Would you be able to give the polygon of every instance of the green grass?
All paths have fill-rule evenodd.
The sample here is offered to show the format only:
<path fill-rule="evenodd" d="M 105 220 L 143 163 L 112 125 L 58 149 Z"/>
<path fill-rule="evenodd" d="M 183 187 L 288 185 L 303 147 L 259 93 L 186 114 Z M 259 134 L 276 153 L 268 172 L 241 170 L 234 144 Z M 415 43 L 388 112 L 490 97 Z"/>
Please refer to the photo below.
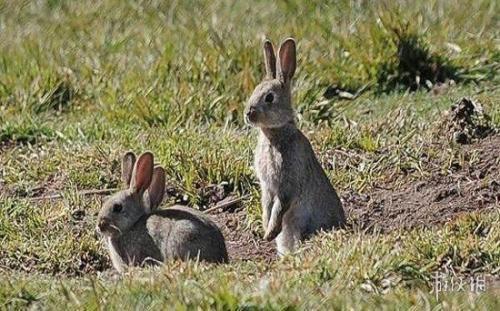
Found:
<path fill-rule="evenodd" d="M 437 300 L 432 292 L 432 273 L 448 268 L 466 277 L 469 273 L 499 276 L 498 213 L 467 216 L 443 228 L 378 235 L 358 233 L 337 233 L 316 238 L 295 256 L 268 265 L 263 262 L 236 262 L 226 266 L 172 263 L 157 271 L 134 271 L 118 280 L 97 276 L 94 271 L 110 268 L 106 253 L 93 231 L 101 197 L 79 197 L 79 190 L 118 187 L 120 155 L 127 150 L 152 150 L 158 161 L 165 166 L 170 184 L 195 207 L 205 208 L 203 185 L 227 182 L 229 191 L 250 196 L 244 203 L 248 213 L 248 229 L 260 232 L 259 188 L 251 166 L 256 133 L 243 123 L 243 105 L 262 76 L 261 39 L 266 35 L 276 43 L 290 35 L 298 39 L 298 64 L 294 93 L 300 128 L 309 136 L 327 173 L 341 194 L 349 190 L 363 192 L 395 175 L 427 176 L 417 157 L 424 152 L 442 160 L 443 170 L 452 162 L 443 160 L 460 156 L 460 147 L 447 142 L 439 148 L 427 145 L 450 105 L 465 95 L 483 103 L 494 127 L 500 127 L 500 84 L 499 7 L 496 1 L 388 1 L 376 4 L 360 1 L 279 1 L 274 3 L 235 1 L 157 1 L 141 2 L 108 0 L 98 3 L 83 1 L 0 2 L 0 245 L 0 308 L 36 306 L 100 309 L 105 306 L 148 307 L 158 309 L 165 305 L 225 309 L 247 308 L 304 309 L 317 307 L 406 309 L 415 304 L 447 309 L 466 308 L 497 309 L 497 288 L 476 296 L 467 292 L 445 293 Z M 421 79 L 417 87 L 413 84 L 419 70 L 428 69 L 429 62 L 438 62 L 457 83 L 442 94 L 427 91 L 442 79 Z M 353 100 L 322 96 L 333 85 L 359 95 Z M 31 195 L 62 193 L 61 200 L 31 201 Z M 491 228 L 486 235 L 476 235 L 473 229 L 480 225 Z M 406 61 L 424 60 L 423 67 L 404 67 Z"/>
<path fill-rule="evenodd" d="M 71 309 L 86 308 L 144 308 L 161 309 L 168 305 L 189 308 L 196 306 L 203 308 L 232 309 L 256 307 L 276 309 L 343 308 L 356 308 L 369 309 L 376 306 L 396 310 L 418 304 L 448 308 L 477 307 L 491 310 L 498 307 L 498 288 L 487 288 L 488 292 L 471 293 L 469 279 L 464 273 L 474 273 L 476 278 L 491 274 L 494 270 L 498 270 L 500 232 L 496 224 L 500 221 L 500 213 L 487 216 L 471 215 L 435 231 L 420 230 L 382 235 L 350 234 L 336 233 L 318 236 L 295 255 L 270 264 L 259 262 L 242 262 L 221 266 L 172 262 L 159 269 L 133 270 L 119 279 L 93 275 L 77 278 L 61 277 L 56 281 L 50 276 L 38 274 L 15 274 L 4 280 L 0 295 L 6 306 L 47 305 L 54 306 L 62 304 Z M 465 285 L 464 290 L 459 292 L 443 291 L 436 298 L 434 271 L 443 271 L 451 281 L 452 276 L 462 275 Z"/>

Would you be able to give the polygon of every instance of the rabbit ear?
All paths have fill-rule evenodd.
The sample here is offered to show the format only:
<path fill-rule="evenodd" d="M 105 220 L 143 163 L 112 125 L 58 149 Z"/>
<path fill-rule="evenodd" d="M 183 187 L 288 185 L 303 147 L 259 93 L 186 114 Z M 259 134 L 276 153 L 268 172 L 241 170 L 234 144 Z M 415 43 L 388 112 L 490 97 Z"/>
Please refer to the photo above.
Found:
<path fill-rule="evenodd" d="M 152 178 L 153 171 L 154 159 L 152 152 L 146 152 L 141 154 L 137 160 L 135 164 L 130 184 L 130 190 L 136 193 L 143 194 L 146 189 L 150 186 Z"/>
<path fill-rule="evenodd" d="M 129 151 L 129 152 L 125 153 L 122 159 L 122 170 L 121 175 L 122 183 L 127 187 L 129 187 L 131 182 L 132 174 L 136 158 L 135 154 L 133 152 Z"/>
<path fill-rule="evenodd" d="M 294 38 L 287 38 L 281 45 L 279 52 L 279 58 L 278 77 L 283 83 L 288 84 L 291 80 L 295 72 L 296 66 L 296 44 Z"/>
<path fill-rule="evenodd" d="M 149 207 L 150 211 L 156 209 L 161 203 L 163 199 L 165 190 L 165 170 L 160 166 L 155 166 L 153 173 L 152 180 L 147 192 L 148 196 L 147 201 L 148 199 Z"/>
<path fill-rule="evenodd" d="M 265 61 L 266 79 L 275 79 L 276 77 L 276 58 L 273 46 L 270 40 L 266 39 L 263 44 L 264 58 Z"/>

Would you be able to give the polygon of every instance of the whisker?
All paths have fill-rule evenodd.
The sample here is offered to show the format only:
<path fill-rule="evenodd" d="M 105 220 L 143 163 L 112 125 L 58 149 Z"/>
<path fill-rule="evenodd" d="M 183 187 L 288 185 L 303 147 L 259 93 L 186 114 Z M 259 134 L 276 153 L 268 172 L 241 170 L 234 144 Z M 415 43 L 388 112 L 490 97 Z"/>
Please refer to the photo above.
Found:
<path fill-rule="evenodd" d="M 121 234 L 122 232 L 121 231 L 117 226 L 110 224 L 109 226 L 117 231 Z"/>

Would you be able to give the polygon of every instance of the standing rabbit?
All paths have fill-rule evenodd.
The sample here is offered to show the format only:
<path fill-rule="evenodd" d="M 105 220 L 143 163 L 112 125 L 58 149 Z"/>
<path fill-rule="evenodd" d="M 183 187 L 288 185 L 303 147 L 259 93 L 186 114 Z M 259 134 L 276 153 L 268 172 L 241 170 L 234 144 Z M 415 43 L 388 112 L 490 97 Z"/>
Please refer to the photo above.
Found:
<path fill-rule="evenodd" d="M 276 238 L 278 254 L 282 255 L 292 251 L 297 244 L 320 230 L 328 230 L 334 227 L 343 227 L 346 220 L 340 200 L 317 159 L 309 141 L 297 127 L 294 120 L 294 111 L 292 107 L 291 82 L 296 68 L 296 45 L 294 39 L 290 38 L 284 41 L 280 47 L 277 60 L 271 41 L 264 41 L 264 55 L 266 74 L 265 78 L 255 89 L 248 102 L 245 114 L 246 121 L 260 129 L 255 155 L 254 166 L 261 186 L 264 238 L 269 241 Z"/>
<path fill-rule="evenodd" d="M 115 269 L 121 272 L 128 265 L 135 265 L 156 264 L 171 259 L 185 260 L 192 258 L 219 263 L 228 262 L 228 257 L 223 236 L 218 227 L 206 216 L 199 212 L 189 208 L 180 206 L 174 206 L 163 210 L 157 209 L 163 199 L 165 188 L 165 170 L 159 166 L 154 167 L 153 153 L 146 152 L 139 156 L 136 163 L 136 157 L 131 151 L 124 155 L 122 162 L 122 181 L 128 188 L 113 195 L 104 203 L 98 217 L 98 230 L 103 235 Z"/>

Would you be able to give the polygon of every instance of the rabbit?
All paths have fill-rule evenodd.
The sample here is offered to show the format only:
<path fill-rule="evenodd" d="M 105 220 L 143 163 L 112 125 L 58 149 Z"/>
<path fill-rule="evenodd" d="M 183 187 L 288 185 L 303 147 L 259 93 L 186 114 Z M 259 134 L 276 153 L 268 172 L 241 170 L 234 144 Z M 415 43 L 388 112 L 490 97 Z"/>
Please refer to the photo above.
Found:
<path fill-rule="evenodd" d="M 291 83 L 296 67 L 296 44 L 294 38 L 288 38 L 281 44 L 277 60 L 271 41 L 265 40 L 263 44 L 265 65 L 265 78 L 254 90 L 246 105 L 245 114 L 245 122 L 259 129 L 258 141 L 254 158 L 254 168 L 261 187 L 262 221 L 265 233 L 263 238 L 269 242 L 276 238 L 277 250 L 279 257 L 292 252 L 300 242 L 308 238 L 318 231 L 344 227 L 346 222 L 344 211 L 340 200 L 316 157 L 309 141 L 303 133 L 297 128 L 292 104 Z"/>
<path fill-rule="evenodd" d="M 152 152 L 145 152 L 136 159 L 134 153 L 128 151 L 122 158 L 122 181 L 128 188 L 113 195 L 105 201 L 98 215 L 97 230 L 104 238 L 114 267 L 118 272 L 123 272 L 126 266 L 154 265 L 172 259 L 186 260 L 192 258 L 217 263 L 228 263 L 228 256 L 223 235 L 217 226 L 205 215 L 200 212 L 190 208 L 176 205 L 166 209 L 158 209 L 164 195 L 165 187 L 165 170 L 160 166 L 154 167 L 154 158 Z"/>

